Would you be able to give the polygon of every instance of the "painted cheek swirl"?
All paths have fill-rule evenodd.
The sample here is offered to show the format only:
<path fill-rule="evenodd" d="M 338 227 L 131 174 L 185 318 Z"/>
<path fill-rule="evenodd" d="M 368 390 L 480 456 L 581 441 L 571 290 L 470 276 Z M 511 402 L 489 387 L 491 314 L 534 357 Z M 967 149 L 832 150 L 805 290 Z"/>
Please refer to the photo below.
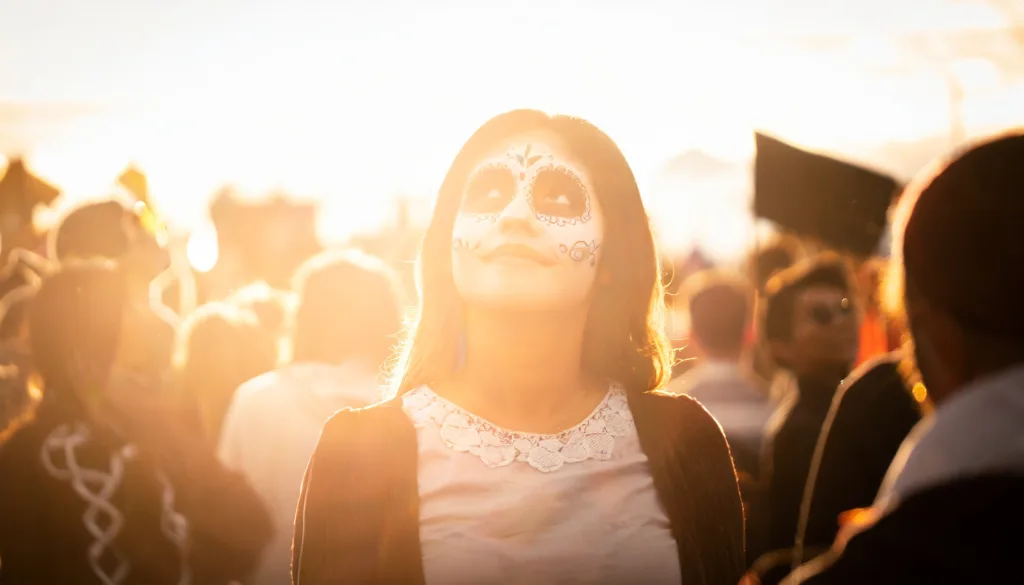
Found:
<path fill-rule="evenodd" d="M 595 239 L 589 242 L 583 241 L 578 241 L 571 246 L 563 244 L 559 246 L 559 250 L 562 254 L 566 254 L 570 260 L 577 262 L 588 262 L 592 268 L 596 267 L 597 255 L 597 251 L 600 245 Z"/>
<path fill-rule="evenodd" d="M 480 247 L 480 242 L 471 243 L 464 238 L 454 238 L 452 242 L 452 252 L 475 251 Z"/>

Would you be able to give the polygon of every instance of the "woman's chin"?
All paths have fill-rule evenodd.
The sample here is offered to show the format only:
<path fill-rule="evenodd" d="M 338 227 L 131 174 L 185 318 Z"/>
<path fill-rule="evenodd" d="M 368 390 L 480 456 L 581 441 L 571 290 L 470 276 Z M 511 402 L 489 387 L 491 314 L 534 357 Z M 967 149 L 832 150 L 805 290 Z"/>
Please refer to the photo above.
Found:
<path fill-rule="evenodd" d="M 517 312 L 543 312 L 568 309 L 579 306 L 586 301 L 585 297 L 568 296 L 567 291 L 558 289 L 544 290 L 535 287 L 503 287 L 492 290 L 477 290 L 470 294 L 463 294 L 464 301 L 470 305 L 489 310 L 503 310 Z"/>

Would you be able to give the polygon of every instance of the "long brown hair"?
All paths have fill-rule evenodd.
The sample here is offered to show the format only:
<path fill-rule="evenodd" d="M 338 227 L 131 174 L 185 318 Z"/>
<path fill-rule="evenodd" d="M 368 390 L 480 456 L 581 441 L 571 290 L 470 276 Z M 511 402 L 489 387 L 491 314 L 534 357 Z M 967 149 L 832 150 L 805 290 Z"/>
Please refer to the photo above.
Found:
<path fill-rule="evenodd" d="M 597 288 L 586 322 L 582 360 L 583 369 L 592 376 L 621 383 L 628 391 L 641 392 L 662 387 L 671 376 L 672 353 L 664 332 L 664 293 L 653 235 L 632 171 L 617 145 L 602 131 L 582 119 L 564 116 L 551 116 L 535 110 L 516 110 L 494 117 L 477 130 L 459 151 L 442 184 L 431 221 L 422 240 L 417 278 L 421 294 L 419 315 L 393 369 L 398 394 L 453 374 L 457 366 L 461 331 L 461 301 L 453 280 L 451 261 L 451 237 L 467 177 L 484 153 L 494 145 L 513 136 L 538 131 L 556 134 L 589 171 L 597 197 L 605 216 L 605 232 Z"/>

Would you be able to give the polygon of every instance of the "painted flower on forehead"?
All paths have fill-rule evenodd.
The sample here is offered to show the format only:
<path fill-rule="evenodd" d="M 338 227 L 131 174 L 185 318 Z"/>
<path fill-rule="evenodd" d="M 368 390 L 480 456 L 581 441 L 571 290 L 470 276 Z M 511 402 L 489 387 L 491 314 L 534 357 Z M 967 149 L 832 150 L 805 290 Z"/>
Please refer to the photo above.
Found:
<path fill-rule="evenodd" d="M 521 168 L 519 177 L 522 181 L 526 175 L 525 170 L 528 169 L 545 158 L 543 155 L 531 154 L 532 145 L 527 144 L 524 151 L 518 152 L 510 149 L 507 155 L 518 163 Z M 552 159 L 551 154 L 546 157 Z"/>

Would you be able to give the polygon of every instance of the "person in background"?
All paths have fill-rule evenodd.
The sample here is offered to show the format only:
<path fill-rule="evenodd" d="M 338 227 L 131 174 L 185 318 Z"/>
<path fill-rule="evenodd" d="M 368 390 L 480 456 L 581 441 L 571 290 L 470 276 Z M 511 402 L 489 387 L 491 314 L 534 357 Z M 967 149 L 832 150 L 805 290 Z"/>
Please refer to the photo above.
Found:
<path fill-rule="evenodd" d="M 241 385 L 228 411 L 220 441 L 219 457 L 226 466 L 244 472 L 272 511 L 277 531 L 274 543 L 268 548 L 250 585 L 277 585 L 290 582 L 291 532 L 303 474 L 325 421 L 336 411 L 347 407 L 362 408 L 382 399 L 385 381 L 380 375 L 402 326 L 401 282 L 382 261 L 362 253 L 326 251 L 306 262 L 296 273 L 294 287 L 299 299 L 292 320 L 293 362 Z"/>
<path fill-rule="evenodd" d="M 884 260 L 873 258 L 863 262 L 857 269 L 858 287 L 862 294 L 862 298 L 859 304 L 862 308 L 862 320 L 859 337 L 860 346 L 856 364 L 858 366 L 897 349 L 899 345 L 899 336 L 882 309 L 878 293 L 881 286 L 881 277 L 885 270 Z"/>
<path fill-rule="evenodd" d="M 178 317 L 165 306 L 151 300 L 151 285 L 154 279 L 170 266 L 170 257 L 164 246 L 164 236 L 153 213 L 142 202 L 133 202 L 126 198 L 115 196 L 101 200 L 88 202 L 70 210 L 49 234 L 49 257 L 60 264 L 77 259 L 108 259 L 117 261 L 125 272 L 131 301 L 130 312 L 125 321 L 125 334 L 130 342 L 121 345 L 114 376 L 133 378 L 132 385 L 157 390 L 165 389 L 171 375 L 175 336 L 178 325 Z"/>
<path fill-rule="evenodd" d="M 756 251 L 748 257 L 746 270 L 755 288 L 754 315 L 763 314 L 765 287 L 774 275 L 794 265 L 804 256 L 800 241 L 794 236 L 787 234 L 781 234 L 771 243 Z M 779 369 L 771 358 L 768 348 L 764 344 L 756 343 L 752 346 L 751 359 L 752 370 L 762 379 L 769 383 L 769 397 L 773 403 L 778 404 L 793 391 L 795 385 L 787 371 Z M 751 339 L 756 340 L 761 338 L 761 323 L 755 319 Z"/>
<path fill-rule="evenodd" d="M 259 322 L 255 314 L 227 303 L 210 303 L 200 307 L 185 320 L 179 332 L 179 367 L 177 380 L 180 398 L 186 407 L 197 415 L 203 433 L 214 450 L 217 444 L 225 414 L 239 385 L 274 368 L 277 363 L 277 340 Z"/>
<path fill-rule="evenodd" d="M 704 271 L 691 276 L 682 286 L 690 319 L 690 341 L 698 356 L 694 368 L 671 382 L 665 390 L 675 393 L 685 393 L 701 402 L 722 426 L 730 445 L 737 470 L 748 479 L 757 477 L 764 427 L 772 408 L 767 396 L 767 389 L 743 364 L 752 315 L 753 290 L 740 276 L 718 271 Z"/>
<path fill-rule="evenodd" d="M 852 279 L 846 264 L 835 255 L 824 255 L 811 258 L 777 274 L 767 285 L 763 311 L 763 341 L 776 365 L 792 374 L 797 384 L 796 392 L 790 395 L 771 417 L 765 433 L 765 457 L 761 467 L 761 482 L 767 489 L 765 502 L 766 527 L 760 553 L 794 548 L 802 498 L 817 441 L 837 388 L 851 370 L 858 351 L 858 323 Z"/>
<path fill-rule="evenodd" d="M 0 268 L 0 299 L 14 291 L 27 286 L 38 288 L 42 277 L 52 268 L 49 261 L 44 257 L 32 251 L 19 248 L 15 248 L 6 254 L 6 265 Z"/>
<path fill-rule="evenodd" d="M 38 285 L 24 285 L 7 293 L 0 301 L 0 444 L 21 418 L 31 413 L 33 402 L 36 398 L 30 391 L 29 379 L 32 372 L 31 353 L 28 331 L 30 307 L 38 289 Z"/>
<path fill-rule="evenodd" d="M 791 267 L 801 258 L 798 242 L 793 236 L 779 236 L 776 241 L 758 250 L 750 259 L 755 288 L 760 292 L 764 291 L 767 284 L 776 274 Z"/>
<path fill-rule="evenodd" d="M 110 382 L 121 344 L 125 342 L 125 319 L 131 314 L 128 278 L 112 263 L 69 261 L 44 281 L 30 307 L 29 332 L 34 366 L 42 382 L 43 398 L 32 418 L 24 420 L 0 449 L 0 585 L 64 584 L 105 585 L 112 583 L 159 585 L 222 585 L 245 577 L 256 554 L 269 538 L 270 525 L 258 499 L 239 477 L 224 471 L 212 456 L 197 448 L 187 432 L 180 431 L 157 402 L 159 396 Z"/>
<path fill-rule="evenodd" d="M 923 172 L 908 188 L 894 216 L 893 258 L 901 267 L 902 299 L 913 340 L 915 360 L 935 411 L 914 428 L 895 457 L 870 512 L 837 539 L 832 551 L 793 572 L 786 585 L 942 583 L 951 585 L 1020 582 L 1024 483 L 1024 298 L 1024 210 L 1021 198 L 1024 188 L 1024 134 L 1020 131 L 982 141 L 951 161 Z"/>
<path fill-rule="evenodd" d="M 0 451 L 0 584 L 73 583 L 104 585 L 116 582 L 146 583 L 173 585 L 189 579 L 189 525 L 180 512 L 178 496 L 171 483 L 114 421 L 106 381 L 114 362 L 128 302 L 124 276 L 111 266 L 68 264 L 44 282 L 33 303 L 30 327 L 31 349 L 46 393 L 33 418 L 16 430 Z"/>
<path fill-rule="evenodd" d="M 6 347 L 15 348 L 25 353 L 29 352 L 28 326 L 31 303 L 38 290 L 38 285 L 24 285 L 3 296 L 0 300 L 0 343 Z"/>
<path fill-rule="evenodd" d="M 235 291 L 225 301 L 233 304 L 256 315 L 262 328 L 277 340 L 282 341 L 288 336 L 288 321 L 291 311 L 290 306 L 293 301 L 288 293 L 275 289 L 265 282 L 259 281 L 245 286 Z"/>
<path fill-rule="evenodd" d="M 793 564 L 797 565 L 828 549 L 838 535 L 842 514 L 870 506 L 895 455 L 910 431 L 921 419 L 921 407 L 901 373 L 902 362 L 906 359 L 905 349 L 878 356 L 861 365 L 840 385 L 820 434 L 803 496 Z"/>

